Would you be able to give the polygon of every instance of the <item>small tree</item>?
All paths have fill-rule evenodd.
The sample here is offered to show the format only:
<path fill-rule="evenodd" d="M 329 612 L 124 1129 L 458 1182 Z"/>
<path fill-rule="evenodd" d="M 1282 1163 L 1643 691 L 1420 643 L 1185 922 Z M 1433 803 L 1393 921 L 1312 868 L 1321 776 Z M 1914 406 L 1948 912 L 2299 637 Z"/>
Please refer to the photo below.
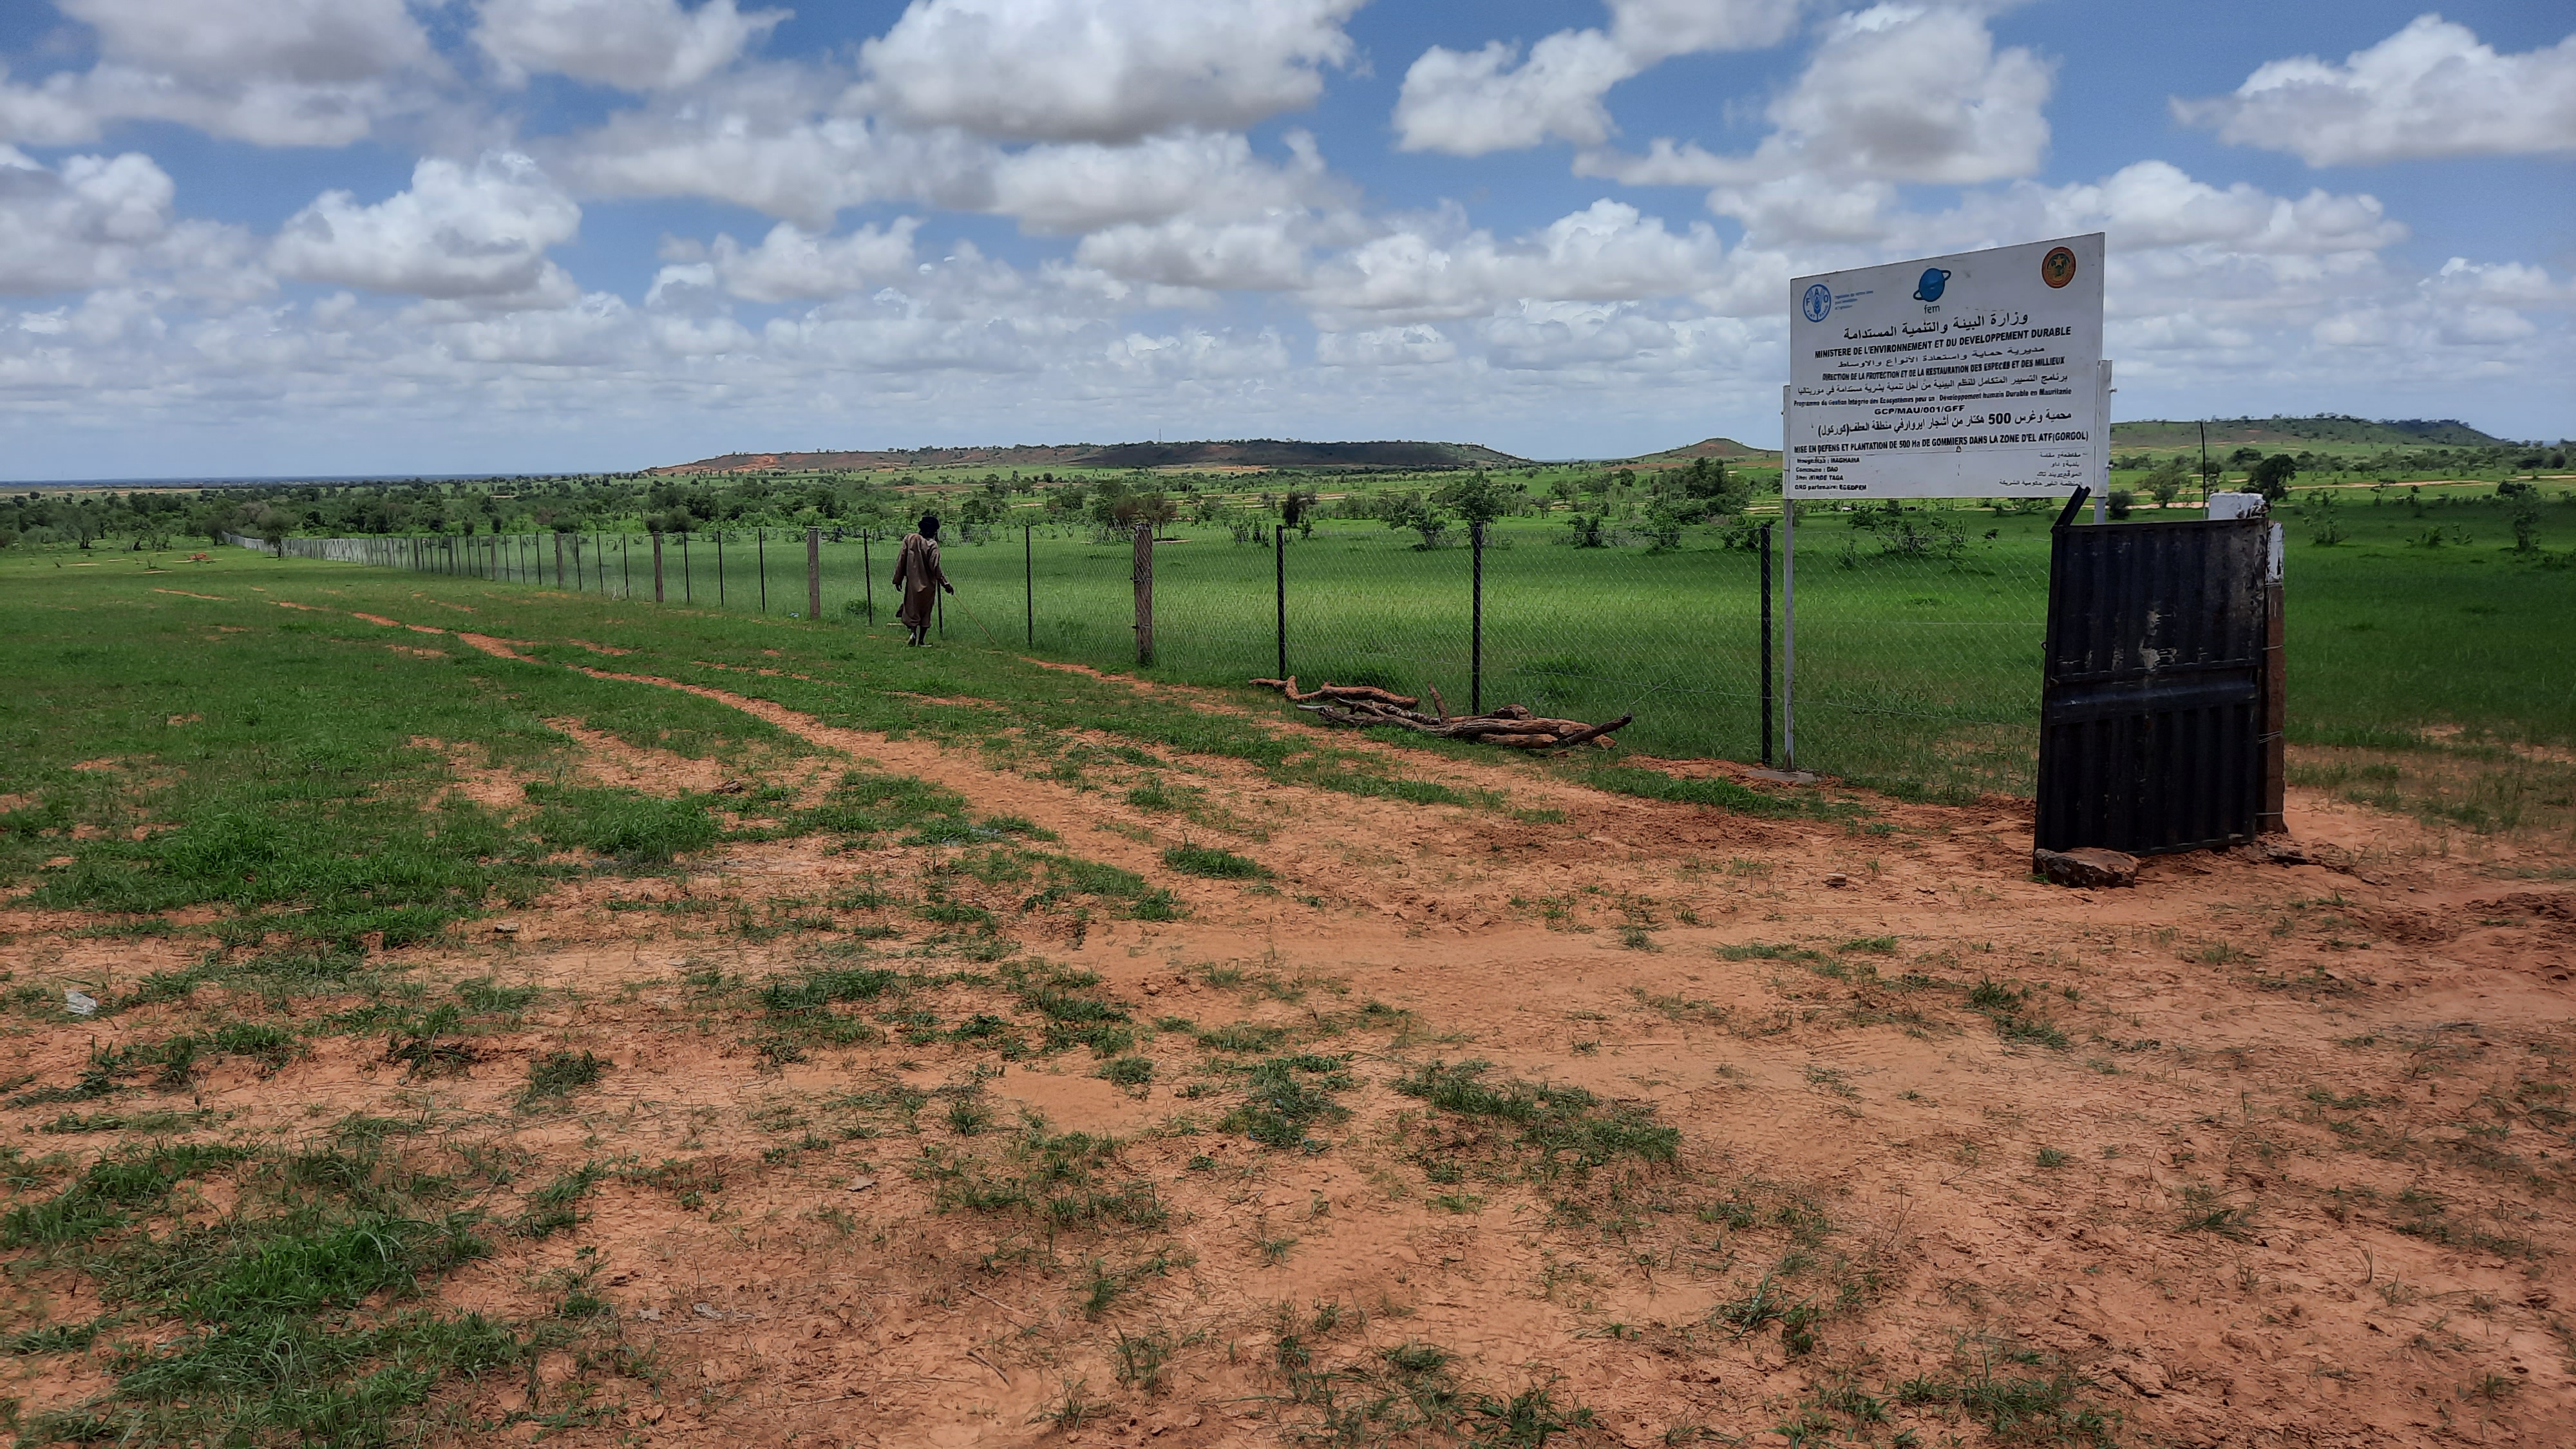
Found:
<path fill-rule="evenodd" d="M 1310 489 L 1291 488 L 1280 501 L 1282 526 L 1298 528 L 1302 537 L 1311 537 L 1313 526 L 1310 514 L 1319 501 L 1318 493 Z"/>
<path fill-rule="evenodd" d="M 1452 520 L 1444 512 L 1417 493 L 1406 492 L 1385 500 L 1381 505 L 1381 516 L 1389 529 L 1412 529 L 1420 535 L 1419 551 L 1436 548 Z"/>
<path fill-rule="evenodd" d="M 2180 458 L 2167 459 L 2144 480 L 2148 492 L 2155 500 L 2159 510 L 2170 508 L 2183 489 L 2186 476 Z"/>
<path fill-rule="evenodd" d="M 1453 513 L 1467 523 L 1474 538 L 1480 543 L 1485 539 L 1487 526 L 1495 519 L 1513 511 L 1518 501 L 1518 490 L 1495 482 L 1485 471 L 1479 470 L 1444 484 L 1432 493 L 1430 502 Z"/>
<path fill-rule="evenodd" d="M 1704 521 L 1707 515 L 1707 505 L 1701 502 L 1667 498 L 1658 500 L 1646 510 L 1642 520 L 1656 552 L 1679 548 L 1684 528 L 1688 525 Z"/>
<path fill-rule="evenodd" d="M 2286 497 L 2290 482 L 2299 473 L 2299 464 L 2288 454 L 2274 454 L 2255 463 L 2250 470 L 2248 480 L 2254 490 L 2270 501 L 2277 502 Z"/>
<path fill-rule="evenodd" d="M 1126 493 L 1109 502 L 1108 515 L 1113 523 L 1126 528 L 1140 526 L 1161 527 L 1177 517 L 1178 507 L 1174 501 L 1159 491 Z"/>
<path fill-rule="evenodd" d="M 2538 489 L 2529 488 L 2515 496 L 2508 516 L 2514 538 L 2514 552 L 2521 554 L 2532 554 L 2539 551 L 2538 530 L 2541 517 Z"/>
<path fill-rule="evenodd" d="M 2340 519 L 2338 506 L 2333 496 L 2321 490 L 2313 490 L 2310 501 L 2314 509 L 2311 541 L 2318 546 L 2334 546 L 2344 541 L 2347 536 Z"/>

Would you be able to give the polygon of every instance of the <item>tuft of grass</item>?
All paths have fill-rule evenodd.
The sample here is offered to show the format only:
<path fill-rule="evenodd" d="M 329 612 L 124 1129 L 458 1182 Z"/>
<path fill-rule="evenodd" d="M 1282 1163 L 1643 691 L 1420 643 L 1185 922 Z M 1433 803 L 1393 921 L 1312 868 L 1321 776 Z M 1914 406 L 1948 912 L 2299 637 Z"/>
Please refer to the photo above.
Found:
<path fill-rule="evenodd" d="M 1577 1405 L 1559 1406 L 1548 1386 L 1533 1386 L 1507 1400 L 1480 1395 L 1472 1406 L 1468 1422 L 1473 1443 L 1515 1449 L 1538 1449 L 1557 1435 L 1594 1429 L 1597 1417 L 1591 1409 Z"/>
<path fill-rule="evenodd" d="M 541 1239 L 576 1225 L 579 1220 L 578 1204 L 606 1174 L 607 1169 L 599 1163 L 587 1163 L 577 1169 L 561 1174 L 545 1185 L 529 1193 L 522 1216 L 511 1225 L 510 1231 L 517 1236 Z"/>
<path fill-rule="evenodd" d="M 586 1050 L 578 1052 L 555 1050 L 533 1057 L 529 1063 L 528 1083 L 519 1100 L 522 1108 L 550 1101 L 560 1101 L 576 1090 L 596 1085 L 607 1065 L 605 1060 Z"/>
<path fill-rule="evenodd" d="M 1269 1052 L 1286 1040 L 1291 1033 L 1287 1028 L 1235 1023 L 1198 1032 L 1195 1038 L 1200 1045 L 1211 1050 L 1239 1054 Z"/>
<path fill-rule="evenodd" d="M 1355 1085 L 1346 1070 L 1350 1057 L 1302 1054 L 1267 1058 L 1247 1067 L 1243 1102 L 1222 1121 L 1226 1130 L 1242 1132 L 1252 1140 L 1271 1147 L 1297 1147 L 1309 1152 L 1323 1151 L 1323 1145 L 1309 1135 L 1309 1129 L 1323 1122 L 1340 1120 L 1349 1114 L 1334 1101 L 1335 1094 Z"/>
<path fill-rule="evenodd" d="M 1079 1377 L 1063 1380 L 1060 1393 L 1031 1416 L 1030 1423 L 1048 1423 L 1058 1431 L 1068 1433 L 1078 1430 L 1091 1421 L 1109 1413 L 1112 1406 L 1105 1402 L 1088 1402 L 1081 1397 L 1088 1381 Z"/>
<path fill-rule="evenodd" d="M 1657 1123 L 1649 1106 L 1604 1102 L 1585 1089 L 1513 1080 L 1488 1081 L 1491 1063 L 1473 1059 L 1453 1066 L 1437 1061 L 1395 1081 L 1394 1089 L 1457 1116 L 1494 1120 L 1518 1129 L 1517 1149 L 1536 1156 L 1542 1175 L 1569 1167 L 1581 1173 L 1627 1156 L 1651 1163 L 1672 1163 L 1678 1154 L 1679 1129 Z"/>
<path fill-rule="evenodd" d="M 248 1154 L 244 1148 L 218 1144 L 162 1143 L 141 1149 L 121 1151 L 96 1161 L 78 1178 L 45 1202 L 15 1204 L 0 1220 L 0 1249 L 81 1243 L 128 1224 L 133 1212 L 159 1208 L 180 1181 L 229 1166 Z"/>
<path fill-rule="evenodd" d="M 2044 1019 L 2027 1013 L 2023 1009 L 2030 997 L 2028 988 L 2007 986 L 1988 977 L 1983 977 L 1968 991 L 1967 1002 L 1971 1008 L 1988 1017 L 2001 1039 L 2009 1043 L 2031 1043 L 2065 1051 L 2069 1043 L 2063 1031 Z"/>
<path fill-rule="evenodd" d="M 2115 1449 L 2118 1417 L 2083 1401 L 2093 1381 L 2063 1370 L 2043 1376 L 1995 1373 L 1991 1354 L 1980 1354 L 1975 1374 L 1959 1380 L 1914 1377 L 1896 1387 L 1897 1402 L 1909 1405 L 1953 1405 L 1984 1424 L 1997 1441 L 2010 1444 L 2049 1444 Z"/>
<path fill-rule="evenodd" d="M 1166 867 L 1184 874 L 1217 879 L 1267 879 L 1272 874 L 1267 868 L 1250 859 L 1219 848 L 1185 844 L 1166 849 L 1161 856 Z"/>

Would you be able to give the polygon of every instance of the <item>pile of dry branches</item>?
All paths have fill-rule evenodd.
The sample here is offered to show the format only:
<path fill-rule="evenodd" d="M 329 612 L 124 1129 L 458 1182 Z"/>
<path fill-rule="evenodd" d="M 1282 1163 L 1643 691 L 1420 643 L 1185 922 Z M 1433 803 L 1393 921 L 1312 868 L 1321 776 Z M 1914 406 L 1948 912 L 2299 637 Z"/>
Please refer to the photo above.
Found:
<path fill-rule="evenodd" d="M 1280 689 L 1290 701 L 1331 723 L 1352 726 L 1392 725 L 1446 738 L 1468 739 L 1511 748 L 1544 750 L 1594 742 L 1606 747 L 1612 743 L 1609 733 L 1631 722 L 1632 714 L 1601 724 L 1535 716 L 1526 706 L 1505 705 L 1488 714 L 1452 717 L 1435 686 L 1429 691 L 1435 714 L 1420 713 L 1421 700 L 1370 686 L 1338 686 L 1327 682 L 1316 690 L 1300 693 L 1294 675 L 1284 679 L 1255 678 L 1252 685 Z"/>

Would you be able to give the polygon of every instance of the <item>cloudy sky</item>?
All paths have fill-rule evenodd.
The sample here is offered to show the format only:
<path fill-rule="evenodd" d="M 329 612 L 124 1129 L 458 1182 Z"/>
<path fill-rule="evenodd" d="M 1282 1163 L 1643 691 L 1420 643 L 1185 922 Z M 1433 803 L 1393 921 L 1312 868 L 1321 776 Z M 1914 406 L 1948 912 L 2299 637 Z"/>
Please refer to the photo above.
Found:
<path fill-rule="evenodd" d="M 0 7 L 0 477 L 21 479 L 622 468 L 744 449 L 1247 436 L 1472 439 L 1535 457 L 1620 455 L 1721 433 L 1774 443 L 1792 274 L 2102 229 L 2119 417 L 2312 411 L 2460 418 L 2513 437 L 2576 434 L 2576 22 L 2565 0 L 2420 9 L 2415 3 L 1837 3 L 1833 0 L 1579 0 L 1563 4 L 1307 0 L 13 0 Z"/>

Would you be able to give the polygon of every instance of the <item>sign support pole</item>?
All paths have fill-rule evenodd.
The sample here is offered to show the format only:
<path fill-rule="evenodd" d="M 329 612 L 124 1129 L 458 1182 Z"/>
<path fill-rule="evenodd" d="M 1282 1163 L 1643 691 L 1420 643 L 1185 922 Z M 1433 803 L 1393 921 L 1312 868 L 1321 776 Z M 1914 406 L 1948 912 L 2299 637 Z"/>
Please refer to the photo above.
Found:
<path fill-rule="evenodd" d="M 1795 771 L 1794 692 L 1795 642 L 1795 504 L 1792 492 L 1793 457 L 1790 445 L 1790 385 L 1783 385 L 1782 516 L 1783 645 L 1781 683 L 1782 768 Z"/>
<path fill-rule="evenodd" d="M 2110 397 L 2112 392 L 2113 362 L 2106 358 L 2098 363 L 2096 420 L 2099 428 L 2097 452 L 2099 487 L 2095 494 L 2093 521 L 2097 526 L 2105 522 L 2107 498 L 2110 491 L 2111 451 Z"/>

